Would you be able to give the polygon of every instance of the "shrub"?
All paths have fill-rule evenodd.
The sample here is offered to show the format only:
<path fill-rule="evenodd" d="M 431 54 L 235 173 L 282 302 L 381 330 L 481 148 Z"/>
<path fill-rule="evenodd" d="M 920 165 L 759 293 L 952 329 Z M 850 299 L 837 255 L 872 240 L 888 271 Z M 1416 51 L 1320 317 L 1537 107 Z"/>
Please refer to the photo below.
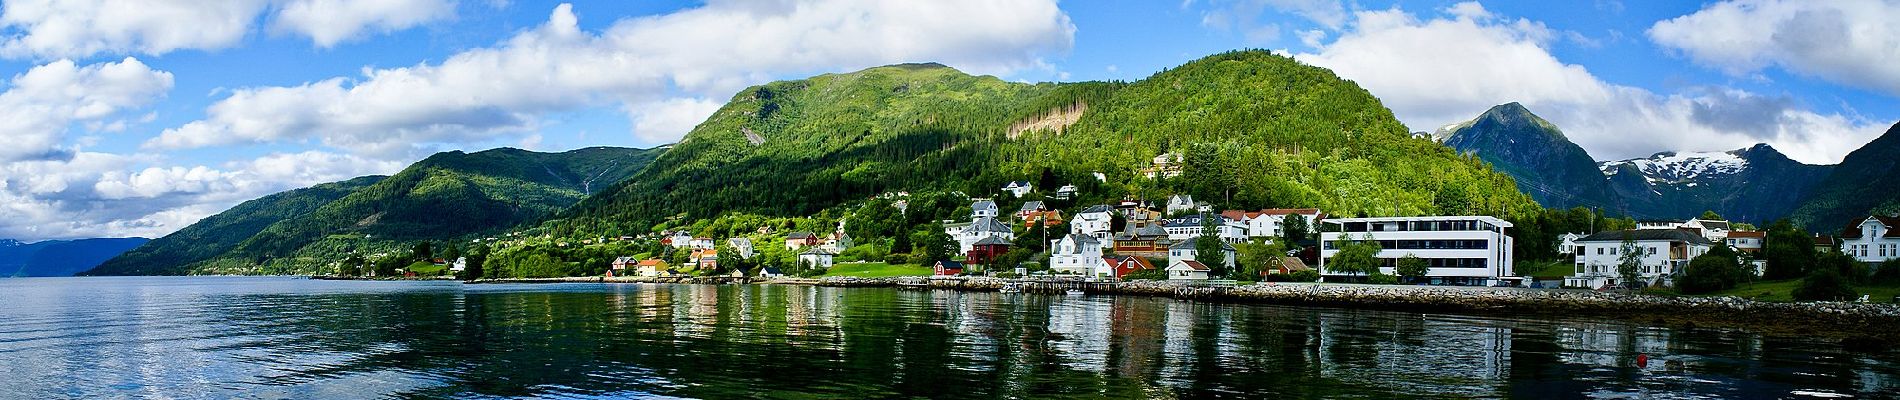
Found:
<path fill-rule="evenodd" d="M 1398 276 L 1390 275 L 1374 271 L 1368 278 L 1368 283 L 1382 285 L 1391 285 L 1398 284 Z"/>
<path fill-rule="evenodd" d="M 884 261 L 888 264 L 896 265 L 901 264 L 905 264 L 916 258 L 912 255 L 908 254 L 891 254 L 886 256 Z M 921 263 L 912 263 L 917 264 L 921 265 Z"/>
<path fill-rule="evenodd" d="M 1320 274 L 1314 270 L 1299 270 L 1301 271 L 1295 271 L 1287 276 L 1294 282 L 1317 282 L 1320 278 Z"/>
<path fill-rule="evenodd" d="M 1873 271 L 1871 281 L 1880 284 L 1900 284 L 1900 259 L 1892 259 L 1881 264 Z"/>
<path fill-rule="evenodd" d="M 1845 278 L 1841 277 L 1837 270 L 1825 268 L 1819 268 L 1810 273 L 1792 293 L 1792 297 L 1797 300 L 1810 301 L 1839 301 L 1851 299 L 1859 295 L 1848 284 Z"/>
<path fill-rule="evenodd" d="M 995 277 L 1000 278 L 1011 279 L 1020 277 L 1019 275 L 1013 272 L 1000 272 L 995 274 Z"/>
<path fill-rule="evenodd" d="M 936 260 L 930 260 L 927 254 L 922 252 L 914 252 L 909 254 L 907 259 L 909 264 L 922 265 L 926 266 L 933 265 Z"/>
<path fill-rule="evenodd" d="M 1124 275 L 1121 279 L 1128 280 L 1165 280 L 1167 277 L 1165 271 L 1158 269 L 1148 269 L 1146 270 L 1140 270 Z"/>
<path fill-rule="evenodd" d="M 1676 280 L 1677 289 L 1683 294 L 1698 294 L 1719 291 L 1733 288 L 1752 279 L 1754 275 L 1731 255 L 1712 252 L 1694 258 L 1686 268 L 1682 277 Z"/>

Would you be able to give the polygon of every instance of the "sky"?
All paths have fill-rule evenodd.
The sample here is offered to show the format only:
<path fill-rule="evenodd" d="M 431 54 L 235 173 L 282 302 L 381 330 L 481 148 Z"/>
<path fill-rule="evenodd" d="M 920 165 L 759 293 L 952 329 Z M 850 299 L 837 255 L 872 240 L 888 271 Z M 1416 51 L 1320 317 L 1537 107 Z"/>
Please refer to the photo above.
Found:
<path fill-rule="evenodd" d="M 967 72 L 1025 82 L 1141 79 L 1155 72 L 1225 50 L 1263 48 L 1327 69 L 1368 89 L 1414 131 L 1429 131 L 1472 118 L 1494 105 L 1517 101 L 1552 122 L 1599 160 L 1628 159 L 1663 151 L 1724 151 L 1767 142 L 1800 162 L 1832 165 L 1900 120 L 1900 25 L 1900 0 L 1503 2 L 1267 0 L 1072 1 L 1038 0 L 843 0 L 577 1 L 569 3 L 487 0 L 0 0 L 0 238 L 160 237 L 246 200 L 281 191 L 370 174 L 390 174 L 434 152 L 512 147 L 551 152 L 594 146 L 648 147 L 672 143 L 745 86 L 903 62 L 940 62 Z"/>

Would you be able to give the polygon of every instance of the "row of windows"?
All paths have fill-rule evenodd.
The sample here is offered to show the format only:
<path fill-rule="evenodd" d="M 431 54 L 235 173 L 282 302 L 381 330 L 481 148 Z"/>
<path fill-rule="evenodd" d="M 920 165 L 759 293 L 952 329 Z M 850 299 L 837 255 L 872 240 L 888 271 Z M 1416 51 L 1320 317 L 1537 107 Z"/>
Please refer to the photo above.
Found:
<path fill-rule="evenodd" d="M 1607 255 L 1617 255 L 1621 254 L 1621 247 L 1600 247 L 1596 248 L 1596 255 L 1606 255 L 1606 248 L 1607 250 Z M 1646 252 L 1647 255 L 1652 255 L 1656 254 L 1657 248 L 1652 246 L 1648 247 L 1644 247 L 1635 249 L 1639 252 Z"/>
<path fill-rule="evenodd" d="M 1869 257 L 1874 257 L 1887 258 L 1900 257 L 1900 244 L 1879 244 L 1873 245 L 1859 244 L 1848 246 L 1847 253 L 1852 256 L 1864 258 Z"/>
<path fill-rule="evenodd" d="M 1448 221 L 1404 221 L 1382 222 L 1348 222 L 1341 225 L 1344 232 L 1383 232 L 1418 231 L 1498 231 L 1495 227 L 1476 220 L 1450 220 Z"/>
<path fill-rule="evenodd" d="M 1481 258 L 1423 258 L 1432 269 L 1451 268 L 1485 268 L 1488 264 L 1488 260 Z M 1390 268 L 1396 268 L 1397 258 L 1380 258 L 1381 267 Z"/>
<path fill-rule="evenodd" d="M 1488 249 L 1489 242 L 1484 240 L 1378 240 L 1379 245 L 1386 250 L 1477 250 Z M 1330 250 L 1336 250 L 1349 241 L 1330 241 L 1324 243 L 1324 248 Z"/>

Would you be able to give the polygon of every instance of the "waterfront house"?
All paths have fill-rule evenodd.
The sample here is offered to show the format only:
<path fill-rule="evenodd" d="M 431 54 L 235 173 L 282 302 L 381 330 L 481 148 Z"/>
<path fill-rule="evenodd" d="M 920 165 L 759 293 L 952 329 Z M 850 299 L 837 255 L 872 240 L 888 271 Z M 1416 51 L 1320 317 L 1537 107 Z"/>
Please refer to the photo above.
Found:
<path fill-rule="evenodd" d="M 1117 255 L 1115 256 L 1106 256 L 1102 258 L 1103 266 L 1114 277 L 1118 279 L 1137 272 L 1155 269 L 1154 265 L 1146 258 L 1127 255 Z"/>
<path fill-rule="evenodd" d="M 1015 215 L 1018 220 L 1026 220 L 1041 213 L 1041 212 L 1046 210 L 1044 203 L 1041 201 L 1032 200 L 1024 202 Z"/>
<path fill-rule="evenodd" d="M 800 231 L 802 232 L 794 232 L 787 236 L 785 243 L 787 250 L 797 250 L 807 246 L 815 245 L 819 243 L 819 237 L 813 233 Z"/>
<path fill-rule="evenodd" d="M 640 276 L 651 277 L 661 276 L 665 271 L 669 271 L 671 268 L 664 260 L 656 259 L 647 259 L 639 261 L 636 265 L 635 273 Z"/>
<path fill-rule="evenodd" d="M 1058 188 L 1053 195 L 1053 199 L 1066 200 L 1074 198 L 1078 192 L 1077 186 L 1072 185 L 1065 185 Z"/>
<path fill-rule="evenodd" d="M 742 259 L 749 259 L 756 254 L 752 243 L 749 238 L 738 237 L 738 238 L 728 238 L 728 248 L 737 256 Z"/>
<path fill-rule="evenodd" d="M 710 249 L 704 250 L 696 250 L 692 256 L 691 262 L 694 262 L 694 268 L 703 270 L 708 269 L 718 269 L 718 254 L 716 250 Z"/>
<path fill-rule="evenodd" d="M 945 260 L 936 262 L 932 268 L 934 276 L 953 276 L 962 274 L 964 270 L 963 264 L 958 262 Z"/>
<path fill-rule="evenodd" d="M 607 273 L 607 277 L 627 276 L 630 270 L 633 270 L 638 262 L 632 257 L 623 256 L 617 258 L 610 264 L 610 268 Z"/>
<path fill-rule="evenodd" d="M 764 266 L 759 269 L 758 276 L 762 278 L 773 278 L 785 276 L 785 274 L 779 268 L 770 266 Z"/>
<path fill-rule="evenodd" d="M 1164 209 L 1166 214 L 1170 216 L 1196 211 L 1196 203 L 1191 195 L 1181 194 L 1170 196 L 1165 205 Z"/>
<path fill-rule="evenodd" d="M 1313 269 L 1307 265 L 1299 257 L 1282 257 L 1277 264 L 1270 264 L 1268 268 L 1262 271 L 1262 277 L 1268 274 L 1278 273 L 1277 274 L 1289 275 L 1295 272 L 1311 270 Z"/>
<path fill-rule="evenodd" d="M 1728 246 L 1742 253 L 1753 255 L 1758 253 L 1764 248 L 1765 242 L 1765 232 L 1757 231 L 1730 231 L 1726 237 L 1725 242 Z"/>
<path fill-rule="evenodd" d="M 1115 236 L 1113 246 L 1116 254 L 1155 258 L 1167 258 L 1168 249 L 1173 243 L 1164 229 L 1157 225 L 1149 225 L 1137 227 L 1130 224 L 1127 231 Z"/>
<path fill-rule="evenodd" d="M 800 263 L 812 269 L 827 269 L 833 265 L 833 259 L 835 254 L 820 247 L 815 246 L 801 253 L 797 256 Z"/>
<path fill-rule="evenodd" d="M 1113 275 L 1110 271 L 1102 268 L 1102 243 L 1093 236 L 1072 233 L 1062 238 L 1053 240 L 1049 246 L 1050 255 L 1049 268 L 1057 273 L 1091 276 L 1102 276 Z"/>
<path fill-rule="evenodd" d="M 1109 241 L 1113 236 L 1111 231 L 1112 223 L 1112 207 L 1105 205 L 1095 205 L 1086 208 L 1076 214 L 1074 219 L 1070 221 L 1071 233 L 1092 236 L 1099 241 Z"/>
<path fill-rule="evenodd" d="M 1219 215 L 1205 214 L 1197 214 L 1181 218 L 1160 220 L 1160 224 L 1170 239 L 1177 242 L 1191 238 L 1200 237 L 1203 233 L 1205 219 L 1212 218 L 1218 230 L 1217 235 L 1224 241 L 1235 242 L 1246 240 L 1245 228 L 1242 224 Z"/>
<path fill-rule="evenodd" d="M 1208 280 L 1211 269 L 1199 261 L 1189 260 L 1183 260 L 1181 261 L 1173 261 L 1166 271 L 1169 280 Z"/>
<path fill-rule="evenodd" d="M 1011 241 L 1003 239 L 999 236 L 990 236 L 973 243 L 970 250 L 966 252 L 965 259 L 967 263 L 974 264 L 987 265 L 996 258 L 1008 252 L 1011 245 Z"/>
<path fill-rule="evenodd" d="M 1316 222 L 1324 218 L 1323 214 L 1318 208 L 1302 208 L 1298 209 L 1276 208 L 1256 211 L 1230 210 L 1224 211 L 1220 214 L 1229 220 L 1239 222 L 1244 229 L 1244 235 L 1248 238 L 1266 238 L 1270 240 L 1284 236 L 1285 222 L 1289 215 L 1299 215 L 1309 227 L 1316 226 Z"/>
<path fill-rule="evenodd" d="M 991 218 L 999 217 L 999 207 L 991 199 L 978 199 L 972 203 L 972 219 Z"/>
<path fill-rule="evenodd" d="M 999 238 L 1006 242 L 1015 239 L 1013 229 L 994 218 L 985 217 L 976 219 L 967 225 L 955 226 L 948 224 L 945 225 L 946 232 L 958 241 L 960 253 L 970 253 L 977 242 L 991 238 Z"/>
<path fill-rule="evenodd" d="M 1396 276 L 1395 261 L 1405 256 L 1412 255 L 1426 260 L 1431 267 L 1425 279 L 1436 284 L 1486 285 L 1519 285 L 1523 279 L 1513 276 L 1513 240 L 1506 231 L 1512 224 L 1499 218 L 1488 216 L 1428 216 L 1412 217 L 1333 218 L 1322 221 L 1328 228 L 1321 235 L 1319 266 L 1323 279 L 1329 281 L 1352 280 L 1364 276 L 1334 272 L 1325 265 L 1347 241 L 1377 240 L 1383 249 L 1376 255 L 1381 273 Z"/>
<path fill-rule="evenodd" d="M 1019 198 L 1026 195 L 1034 190 L 1033 185 L 1027 181 L 1012 181 L 1003 186 L 1002 191 L 1011 195 Z"/>
<path fill-rule="evenodd" d="M 1625 251 L 1635 251 L 1640 257 L 1639 275 L 1643 285 L 1673 285 L 1674 279 L 1688 264 L 1693 258 L 1707 252 L 1712 243 L 1700 235 L 1687 230 L 1639 229 L 1601 232 L 1576 240 L 1582 249 L 1575 257 L 1573 276 L 1565 277 L 1565 286 L 1592 288 L 1625 285 L 1617 268 Z M 1634 245 L 1632 249 L 1624 249 L 1626 242 Z"/>
<path fill-rule="evenodd" d="M 1198 256 L 1196 247 L 1196 243 L 1204 238 L 1195 237 L 1177 242 L 1168 248 L 1168 258 L 1170 265 L 1180 261 L 1189 261 L 1196 260 Z M 1219 259 L 1224 263 L 1220 265 L 1231 266 L 1235 265 L 1237 251 L 1230 242 L 1221 241 L 1221 254 Z"/>
<path fill-rule="evenodd" d="M 1888 260 L 1900 258 L 1900 217 L 1880 216 L 1876 215 L 1857 219 L 1843 228 L 1840 234 L 1839 248 L 1845 253 L 1862 262 L 1871 263 L 1879 263 Z"/>

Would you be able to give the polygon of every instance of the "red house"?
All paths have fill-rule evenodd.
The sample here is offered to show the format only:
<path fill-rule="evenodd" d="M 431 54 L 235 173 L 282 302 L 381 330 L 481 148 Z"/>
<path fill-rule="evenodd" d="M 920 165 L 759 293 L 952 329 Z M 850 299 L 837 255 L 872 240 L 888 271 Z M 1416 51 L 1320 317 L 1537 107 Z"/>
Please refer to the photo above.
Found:
<path fill-rule="evenodd" d="M 963 264 L 952 261 L 938 261 L 933 267 L 933 274 L 937 276 L 952 276 L 961 274 L 963 271 Z"/>
<path fill-rule="evenodd" d="M 971 249 L 966 255 L 966 263 L 987 265 L 996 258 L 1008 252 L 1011 243 L 997 236 L 990 236 L 979 241 L 973 244 Z"/>
<path fill-rule="evenodd" d="M 1143 270 L 1152 270 L 1156 268 L 1145 258 L 1134 256 L 1106 256 L 1102 258 L 1109 270 L 1113 271 L 1114 275 L 1118 279 L 1135 272 Z"/>

